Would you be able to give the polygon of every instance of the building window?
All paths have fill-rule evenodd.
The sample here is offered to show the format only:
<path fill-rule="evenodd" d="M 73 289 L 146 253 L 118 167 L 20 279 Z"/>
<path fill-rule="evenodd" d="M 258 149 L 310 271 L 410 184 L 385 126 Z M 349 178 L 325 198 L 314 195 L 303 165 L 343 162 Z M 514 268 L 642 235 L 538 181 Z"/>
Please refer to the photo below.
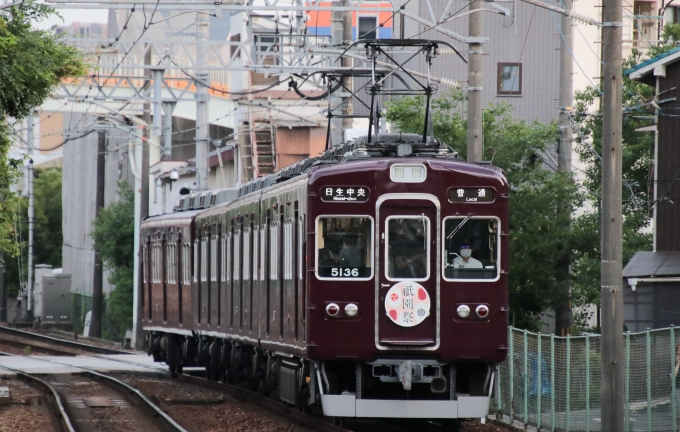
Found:
<path fill-rule="evenodd" d="M 378 37 L 377 29 L 378 25 L 378 20 L 376 16 L 359 16 L 358 19 L 358 35 L 357 39 L 377 39 Z"/>
<path fill-rule="evenodd" d="M 497 95 L 522 95 L 522 63 L 498 63 L 497 84 Z"/>

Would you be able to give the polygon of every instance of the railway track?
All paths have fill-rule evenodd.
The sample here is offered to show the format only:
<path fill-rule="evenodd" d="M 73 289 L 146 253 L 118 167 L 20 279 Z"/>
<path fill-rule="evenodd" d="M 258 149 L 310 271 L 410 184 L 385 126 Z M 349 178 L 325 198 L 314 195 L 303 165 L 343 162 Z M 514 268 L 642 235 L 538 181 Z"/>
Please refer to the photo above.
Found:
<path fill-rule="evenodd" d="M 142 419 L 147 418 L 144 428 L 131 430 L 192 431 L 215 430 L 206 423 L 224 421 L 217 429 L 236 430 L 279 430 L 276 419 L 272 420 L 270 415 L 258 413 L 255 406 L 302 426 L 292 430 L 328 432 L 349 432 L 349 430 L 332 424 L 320 418 L 306 414 L 280 402 L 235 386 L 186 375 L 180 375 L 174 380 L 166 373 L 118 374 L 114 378 L 85 368 L 79 368 L 82 372 L 70 375 L 51 375 L 43 379 L 18 371 L 11 370 L 21 379 L 31 383 L 43 393 L 55 421 L 66 422 L 74 421 L 76 431 L 103 430 L 102 426 L 110 425 L 113 430 L 119 430 L 123 420 L 116 420 L 116 416 L 92 417 L 93 413 L 106 414 L 108 409 L 88 408 L 84 398 L 97 397 L 78 395 L 84 389 L 101 393 L 99 402 L 112 405 L 114 409 L 123 410 L 129 406 L 140 413 L 129 418 L 143 424 Z M 127 353 L 0 326 L 0 348 L 10 337 L 17 348 L 29 347 L 47 353 L 61 355 L 72 355 L 85 353 Z M 419 430 L 441 431 L 448 430 L 435 422 L 355 421 L 350 425 L 351 429 L 359 432 L 381 430 L 392 432 Z M 479 428 L 480 424 L 464 424 L 460 431 L 486 431 L 499 430 L 494 428 Z M 278 424 L 283 432 L 291 429 L 279 417 Z M 212 396 L 207 396 L 197 389 L 213 390 Z M 60 366 L 66 366 L 55 359 L 45 360 Z M 230 403 L 235 404 L 235 409 L 219 408 Z M 60 425 L 59 430 L 70 430 L 67 425 Z M 229 428 L 239 422 L 244 423 L 233 429 Z M 57 392 L 63 399 L 54 399 Z M 220 418 L 222 411 L 229 414 Z M 16 355 L 1 352 L 0 355 Z M 88 426 L 99 425 L 93 429 Z"/>
<path fill-rule="evenodd" d="M 83 352 L 98 354 L 128 354 L 129 352 L 77 342 L 36 333 L 5 326 L 0 326 L 0 339 L 10 336 L 16 339 L 20 339 L 34 343 L 40 343 L 44 345 L 51 345 L 63 348 L 67 348 L 73 350 L 80 350 Z M 57 350 L 55 347 L 51 349 Z"/>
<path fill-rule="evenodd" d="M 42 392 L 58 426 L 55 431 L 86 432 L 108 430 L 114 431 L 121 430 L 132 432 L 187 432 L 138 390 L 118 379 L 93 371 L 86 370 L 72 374 L 59 374 L 47 375 L 41 378 L 34 374 L 29 374 L 12 368 L 2 367 L 2 369 L 15 373 L 17 377 Z M 0 355 L 13 355 L 8 353 L 0 353 Z"/>

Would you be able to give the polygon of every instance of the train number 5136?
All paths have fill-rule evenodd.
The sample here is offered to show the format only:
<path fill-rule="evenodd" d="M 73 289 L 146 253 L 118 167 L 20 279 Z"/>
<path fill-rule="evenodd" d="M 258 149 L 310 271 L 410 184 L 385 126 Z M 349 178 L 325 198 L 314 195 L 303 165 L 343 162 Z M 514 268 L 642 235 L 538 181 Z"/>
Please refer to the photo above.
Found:
<path fill-rule="evenodd" d="M 359 269 L 357 268 L 332 268 L 331 271 L 331 276 L 334 277 L 358 277 L 359 275 Z"/>

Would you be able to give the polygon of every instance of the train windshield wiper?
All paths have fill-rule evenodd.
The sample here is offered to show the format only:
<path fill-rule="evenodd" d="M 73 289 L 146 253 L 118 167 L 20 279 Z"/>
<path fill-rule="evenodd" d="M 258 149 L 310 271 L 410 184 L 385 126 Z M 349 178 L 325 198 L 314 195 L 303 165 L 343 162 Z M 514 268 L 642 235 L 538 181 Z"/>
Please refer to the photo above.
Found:
<path fill-rule="evenodd" d="M 446 238 L 448 240 L 450 240 L 462 227 L 470 218 L 470 217 L 468 214 L 462 221 Z"/>

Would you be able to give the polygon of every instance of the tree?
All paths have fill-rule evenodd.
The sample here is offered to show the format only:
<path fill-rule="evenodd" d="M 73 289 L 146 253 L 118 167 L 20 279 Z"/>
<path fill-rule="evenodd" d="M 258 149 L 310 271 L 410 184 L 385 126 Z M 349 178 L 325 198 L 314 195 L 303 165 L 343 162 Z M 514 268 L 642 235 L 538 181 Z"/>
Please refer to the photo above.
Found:
<path fill-rule="evenodd" d="M 4 118 L 0 119 L 0 250 L 10 256 L 16 256 L 20 250 L 15 225 L 17 221 L 16 212 L 22 212 L 24 204 L 10 188 L 19 177 L 22 161 L 10 158 L 8 153 L 11 145 L 8 128 L 8 118 L 20 120 L 45 101 L 54 87 L 63 79 L 83 75 L 86 69 L 80 54 L 77 50 L 62 43 L 50 32 L 31 29 L 32 24 L 45 18 L 54 13 L 53 9 L 43 4 L 25 2 L 0 12 L 0 115 Z"/>
<path fill-rule="evenodd" d="M 34 196 L 35 208 L 34 255 L 36 264 L 50 264 L 54 269 L 62 266 L 62 246 L 63 242 L 62 229 L 62 203 L 61 199 L 62 177 L 61 168 L 35 169 Z M 25 282 L 27 278 L 28 197 L 18 196 L 15 200 L 17 210 L 14 216 L 14 223 L 13 228 L 18 232 L 16 241 L 20 254 L 5 261 L 7 294 L 13 296 L 17 294 L 21 279 Z"/>
<path fill-rule="evenodd" d="M 622 162 L 624 187 L 623 216 L 623 260 L 624 266 L 637 251 L 651 250 L 652 239 L 648 229 L 651 222 L 653 205 L 653 190 L 654 134 L 635 130 L 653 123 L 655 109 L 651 103 L 655 94 L 655 88 L 630 79 L 623 75 L 623 108 L 624 112 L 622 136 L 623 146 Z M 575 95 L 576 102 L 574 119 L 576 150 L 586 167 L 583 172 L 585 186 L 589 193 L 594 210 L 574 219 L 574 229 L 582 233 L 579 237 L 582 241 L 577 248 L 582 252 L 574 262 L 572 269 L 574 281 L 572 293 L 578 304 L 599 303 L 600 291 L 600 222 L 601 168 L 599 157 L 601 152 L 602 128 L 601 109 L 592 110 L 599 99 L 601 88 L 591 86 Z M 680 24 L 666 24 L 663 29 L 661 40 L 644 54 L 636 49 L 623 63 L 624 70 L 678 46 L 680 39 Z"/>
<path fill-rule="evenodd" d="M 135 252 L 134 247 L 134 193 L 127 182 L 118 182 L 118 201 L 101 210 L 93 223 L 93 230 L 91 234 L 94 240 L 94 248 L 101 258 L 105 269 L 110 271 L 108 281 L 116 287 L 110 294 L 108 302 L 109 317 L 119 333 L 132 327 L 133 290 L 133 273 Z"/>
<path fill-rule="evenodd" d="M 516 326 L 536 330 L 540 328 L 540 313 L 547 309 L 554 309 L 562 297 L 559 289 L 561 262 L 577 242 L 569 228 L 570 212 L 563 209 L 575 209 L 583 203 L 583 193 L 572 179 L 547 168 L 544 160 L 547 148 L 557 140 L 557 128 L 555 124 L 530 123 L 512 118 L 510 105 L 498 104 L 485 108 L 483 117 L 484 145 L 483 158 L 504 169 L 510 187 L 509 208 L 510 224 L 508 228 L 510 245 L 509 272 L 511 323 Z M 464 155 L 466 150 L 466 126 L 465 95 L 459 91 L 452 91 L 445 95 L 435 98 L 432 104 L 434 129 L 436 137 Z M 400 98 L 388 103 L 387 119 L 402 131 L 420 133 L 424 122 L 423 98 Z"/>

